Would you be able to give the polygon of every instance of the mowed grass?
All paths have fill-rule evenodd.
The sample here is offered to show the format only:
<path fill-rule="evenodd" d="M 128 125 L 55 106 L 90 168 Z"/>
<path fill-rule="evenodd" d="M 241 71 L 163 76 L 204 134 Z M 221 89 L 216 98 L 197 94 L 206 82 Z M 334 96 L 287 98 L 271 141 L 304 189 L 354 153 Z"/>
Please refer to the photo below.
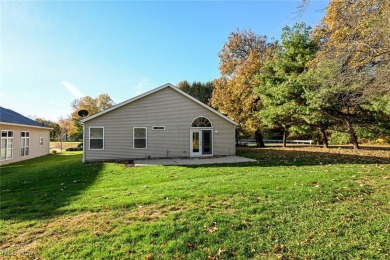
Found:
<path fill-rule="evenodd" d="M 1 167 L 0 258 L 83 259 L 194 259 L 301 258 L 342 259 L 349 258 L 390 259 L 390 150 L 364 150 L 356 152 L 348 149 L 290 148 L 269 148 L 264 149 L 241 149 L 238 154 L 258 159 L 255 163 L 229 165 L 128 167 L 120 163 L 81 163 L 82 152 L 71 152 L 48 156 Z"/>

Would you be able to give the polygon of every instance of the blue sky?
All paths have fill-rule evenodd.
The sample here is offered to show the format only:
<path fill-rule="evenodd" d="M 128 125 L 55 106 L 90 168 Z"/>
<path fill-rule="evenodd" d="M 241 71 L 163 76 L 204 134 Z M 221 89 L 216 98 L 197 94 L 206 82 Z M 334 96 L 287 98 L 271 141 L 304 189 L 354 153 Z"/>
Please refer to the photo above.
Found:
<path fill-rule="evenodd" d="M 219 77 L 219 60 L 217 55 L 231 32 L 237 29 L 244 30 L 250 29 L 259 34 L 278 39 L 284 26 L 303 21 L 312 26 L 318 24 L 324 15 L 328 0 L 312 0 L 304 14 L 298 19 L 294 19 L 299 1 L 278 1 L 111 1 L 0 1 L 0 102 L 2 106 L 28 116 L 37 116 L 52 120 L 67 116 L 71 111 L 70 103 L 76 98 L 87 95 L 93 97 L 106 92 L 118 103 L 166 83 L 176 84 L 182 80 L 206 82 Z"/>

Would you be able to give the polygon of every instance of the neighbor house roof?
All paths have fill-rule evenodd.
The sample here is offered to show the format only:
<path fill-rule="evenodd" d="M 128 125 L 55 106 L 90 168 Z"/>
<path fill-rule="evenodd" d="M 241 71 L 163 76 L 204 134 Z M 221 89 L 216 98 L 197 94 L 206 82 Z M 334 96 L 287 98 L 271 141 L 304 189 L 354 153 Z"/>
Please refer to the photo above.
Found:
<path fill-rule="evenodd" d="M 83 123 L 99 116 L 109 112 L 123 106 L 135 101 L 152 94 L 166 88 L 170 88 L 177 92 L 196 103 L 208 110 L 214 113 L 232 124 L 236 126 L 238 126 L 238 124 L 229 118 L 203 103 L 176 87 L 169 83 L 166 84 L 145 93 L 130 99 L 120 103 L 112 107 L 98 113 L 82 120 L 81 119 L 81 123 Z"/>
<path fill-rule="evenodd" d="M 1 107 L 0 108 L 0 123 L 2 123 L 14 125 L 21 125 L 35 127 L 45 128 L 50 129 L 50 127 L 46 127 L 39 123 L 16 112 L 12 110 Z"/>

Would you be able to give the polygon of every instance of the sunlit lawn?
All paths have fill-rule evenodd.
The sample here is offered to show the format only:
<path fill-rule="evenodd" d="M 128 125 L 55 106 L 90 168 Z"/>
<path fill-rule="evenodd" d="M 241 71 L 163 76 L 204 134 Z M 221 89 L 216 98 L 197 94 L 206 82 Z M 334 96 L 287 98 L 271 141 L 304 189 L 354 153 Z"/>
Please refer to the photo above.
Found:
<path fill-rule="evenodd" d="M 1 167 L 0 257 L 56 259 L 60 258 L 79 259 L 97 259 L 124 258 L 159 259 L 184 258 L 188 259 L 269 258 L 324 258 L 328 259 L 365 258 L 389 259 L 390 223 L 390 151 L 380 150 L 365 150 L 357 152 L 345 149 L 322 150 L 317 148 L 269 148 L 265 149 L 241 149 L 239 154 L 258 159 L 258 162 L 232 165 L 131 167 L 114 163 L 81 163 L 81 152 L 69 152 L 26 161 Z"/>
<path fill-rule="evenodd" d="M 64 151 L 68 148 L 74 148 L 78 146 L 78 145 L 82 143 L 83 142 L 65 141 L 62 142 L 58 141 L 51 141 L 50 144 L 50 150 L 52 153 L 54 149 L 56 152 L 60 152 Z"/>

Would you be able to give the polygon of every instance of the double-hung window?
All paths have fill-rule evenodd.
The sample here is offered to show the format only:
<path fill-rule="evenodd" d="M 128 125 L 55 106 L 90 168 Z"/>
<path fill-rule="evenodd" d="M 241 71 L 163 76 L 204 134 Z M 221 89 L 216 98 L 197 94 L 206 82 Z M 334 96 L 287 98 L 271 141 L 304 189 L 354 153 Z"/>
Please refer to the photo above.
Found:
<path fill-rule="evenodd" d="M 147 147 L 147 128 L 145 127 L 134 127 L 133 130 L 133 148 L 136 149 L 146 149 Z"/>
<path fill-rule="evenodd" d="M 8 160 L 13 158 L 13 131 L 1 131 L 1 160 Z"/>
<path fill-rule="evenodd" d="M 102 127 L 90 127 L 89 130 L 89 149 L 92 150 L 103 150 L 104 148 L 104 128 Z"/>
<path fill-rule="evenodd" d="M 21 156 L 28 156 L 29 154 L 29 147 L 30 139 L 29 132 L 27 131 L 22 131 L 21 134 Z"/>

